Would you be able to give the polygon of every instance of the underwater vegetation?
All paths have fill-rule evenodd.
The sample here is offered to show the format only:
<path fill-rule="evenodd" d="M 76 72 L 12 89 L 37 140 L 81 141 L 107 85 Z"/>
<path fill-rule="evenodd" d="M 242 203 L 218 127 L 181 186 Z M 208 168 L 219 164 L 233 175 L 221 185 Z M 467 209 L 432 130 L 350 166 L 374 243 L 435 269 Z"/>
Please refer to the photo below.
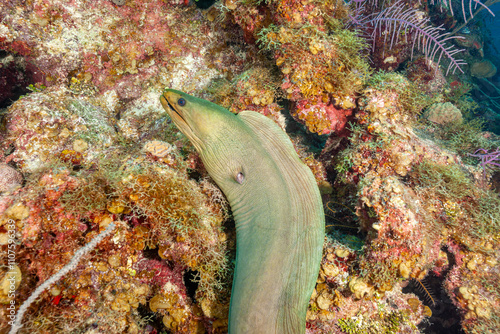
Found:
<path fill-rule="evenodd" d="M 225 197 L 209 176 L 192 144 L 178 131 L 160 105 L 159 96 L 166 86 L 215 102 L 233 112 L 252 110 L 269 117 L 288 133 L 302 161 L 312 170 L 322 194 L 327 227 L 320 272 L 307 312 L 306 333 L 496 333 L 500 325 L 499 284 L 500 198 L 498 72 L 484 28 L 486 18 L 498 24 L 487 8 L 499 1 L 411 1 L 221 0 L 204 10 L 184 0 L 34 1 L 9 0 L 0 2 L 0 333 L 11 330 L 10 316 L 41 286 L 69 263 L 72 268 L 27 306 L 18 333 L 83 332 L 136 333 L 226 333 L 236 244 L 234 221 Z M 97 237 L 98 242 L 75 263 L 72 257 Z"/>
<path fill-rule="evenodd" d="M 65 328 L 72 330 L 88 327 L 107 328 L 112 332 L 133 331 L 140 323 L 138 309 L 140 304 L 147 305 L 147 300 L 158 300 L 156 307 L 149 301 L 149 306 L 161 317 L 168 328 L 188 332 L 199 326 L 187 296 L 183 274 L 190 270 L 198 276 L 197 300 L 201 303 L 205 299 L 213 302 L 227 272 L 226 247 L 222 241 L 226 238 L 220 226 L 227 213 L 224 199 L 218 189 L 206 181 L 195 182 L 188 179 L 187 166 L 177 150 L 165 155 L 165 150 L 151 150 L 151 144 L 128 151 L 126 140 L 119 146 L 106 151 L 106 155 L 94 157 L 85 150 L 79 156 L 75 146 L 79 139 L 73 141 L 73 150 L 61 148 L 61 155 L 54 154 L 50 168 L 34 171 L 21 193 L 3 197 L 3 222 L 19 221 L 16 230 L 22 231 L 21 241 L 16 253 L 25 288 L 30 289 L 34 277 L 44 281 L 69 262 L 73 251 L 91 240 L 100 229 L 110 224 L 117 225 L 113 234 L 99 243 L 97 252 L 92 252 L 92 256 L 49 290 L 50 307 L 27 315 L 25 328 L 55 331 Z M 82 315 L 71 322 L 64 322 L 64 316 L 54 319 L 57 309 L 69 304 Z M 106 309 L 113 313 L 114 322 L 99 320 Z M 162 301 L 175 291 L 175 300 L 168 304 Z M 95 140 L 106 131 L 107 127 L 101 127 L 101 133 L 92 132 Z M 107 288 L 110 295 L 94 294 Z M 17 116 L 13 107 L 11 116 Z M 21 142 L 23 136 L 15 136 Z M 38 110 L 30 109 L 33 115 Z M 20 221 L 27 217 L 25 224 Z M 94 152 L 100 152 L 96 146 Z"/>

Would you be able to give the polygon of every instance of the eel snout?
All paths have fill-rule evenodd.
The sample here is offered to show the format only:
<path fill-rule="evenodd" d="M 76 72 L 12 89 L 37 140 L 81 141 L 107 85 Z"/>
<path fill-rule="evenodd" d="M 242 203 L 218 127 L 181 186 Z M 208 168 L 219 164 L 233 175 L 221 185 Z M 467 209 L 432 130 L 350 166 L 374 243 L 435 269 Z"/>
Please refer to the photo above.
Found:
<path fill-rule="evenodd" d="M 160 97 L 160 101 L 165 110 L 169 113 L 170 117 L 173 114 L 177 115 L 182 121 L 186 122 L 185 119 L 180 111 L 173 106 L 178 104 L 175 101 L 179 98 L 174 97 L 172 92 L 166 91 Z"/>

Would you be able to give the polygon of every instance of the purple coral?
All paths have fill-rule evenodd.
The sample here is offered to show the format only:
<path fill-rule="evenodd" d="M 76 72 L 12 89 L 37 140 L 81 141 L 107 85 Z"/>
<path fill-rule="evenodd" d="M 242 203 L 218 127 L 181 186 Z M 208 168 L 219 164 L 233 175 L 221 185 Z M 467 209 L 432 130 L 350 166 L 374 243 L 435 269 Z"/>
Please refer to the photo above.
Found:
<path fill-rule="evenodd" d="M 500 147 L 495 150 L 490 152 L 486 149 L 479 149 L 474 152 L 474 154 L 469 154 L 470 156 L 475 157 L 480 159 L 481 161 L 480 165 L 483 167 L 483 171 L 484 169 L 485 171 L 487 166 L 493 166 L 500 167 Z"/>
<path fill-rule="evenodd" d="M 447 44 L 450 40 L 462 37 L 452 36 L 448 33 L 442 33 L 444 29 L 442 26 L 434 27 L 429 24 L 429 18 L 425 17 L 414 9 L 410 8 L 406 8 L 405 4 L 398 1 L 393 5 L 385 9 L 373 17 L 363 22 L 369 26 L 373 26 L 373 30 L 371 37 L 374 41 L 373 45 L 375 48 L 375 37 L 384 35 L 384 45 L 390 37 L 390 48 L 399 41 L 399 34 L 405 34 L 405 42 L 408 42 L 408 35 L 412 35 L 412 56 L 416 46 L 425 55 L 426 59 L 432 60 L 438 55 L 437 63 L 438 65 L 444 55 L 450 62 L 446 74 L 452 69 L 453 74 L 458 68 L 463 74 L 463 71 L 460 66 L 466 64 L 463 60 L 454 58 L 455 55 L 463 50 L 457 49 L 452 45 Z"/>
<path fill-rule="evenodd" d="M 474 15 L 476 15 L 483 9 L 488 10 L 491 15 L 494 16 L 496 15 L 492 12 L 494 11 L 487 7 L 499 1 L 495 0 L 487 0 L 485 4 L 478 0 L 469 0 L 469 7 L 470 19 L 474 18 Z M 435 4 L 440 6 L 441 10 L 446 7 L 449 8 L 451 15 L 454 16 L 452 0 L 431 0 L 431 5 Z M 464 22 L 467 23 L 465 3 L 464 0 L 461 0 L 461 5 Z M 474 3 L 474 9 L 475 13 L 473 13 L 472 6 L 473 1 Z M 477 10 L 478 5 L 481 7 Z"/>

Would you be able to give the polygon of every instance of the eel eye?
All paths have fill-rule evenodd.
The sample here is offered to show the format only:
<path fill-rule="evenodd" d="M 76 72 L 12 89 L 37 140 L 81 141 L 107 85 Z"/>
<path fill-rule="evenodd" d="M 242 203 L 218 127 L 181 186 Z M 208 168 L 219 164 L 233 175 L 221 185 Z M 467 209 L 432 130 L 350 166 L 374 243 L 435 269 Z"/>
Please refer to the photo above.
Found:
<path fill-rule="evenodd" d="M 242 184 L 244 180 L 244 178 L 245 178 L 243 173 L 239 172 L 236 176 L 236 182 L 239 182 L 237 183 Z"/>
<path fill-rule="evenodd" d="M 177 104 L 182 107 L 183 106 L 187 105 L 186 104 L 186 100 L 184 98 L 180 98 L 177 100 Z"/>

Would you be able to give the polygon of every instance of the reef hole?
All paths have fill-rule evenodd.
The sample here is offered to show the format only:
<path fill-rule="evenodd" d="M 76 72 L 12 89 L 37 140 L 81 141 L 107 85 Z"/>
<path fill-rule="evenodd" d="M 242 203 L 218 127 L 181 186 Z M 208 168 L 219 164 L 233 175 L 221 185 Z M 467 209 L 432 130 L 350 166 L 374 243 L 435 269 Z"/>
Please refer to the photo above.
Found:
<path fill-rule="evenodd" d="M 191 299 L 194 303 L 195 301 L 196 290 L 198 289 L 198 280 L 197 280 L 199 276 L 197 271 L 192 271 L 194 270 L 186 269 L 183 275 L 183 280 L 186 287 L 187 293 L 187 294 Z"/>
<path fill-rule="evenodd" d="M 28 62 L 21 56 L 8 52 L 4 50 L 0 50 L 0 109 L 6 108 L 22 96 L 30 92 L 29 87 L 37 82 L 36 78 L 39 71 L 36 70 L 33 65 Z"/>
<path fill-rule="evenodd" d="M 140 316 L 146 324 L 145 329 L 145 333 L 155 333 L 153 332 L 162 333 L 170 333 L 165 327 L 162 321 L 162 317 L 151 311 L 148 305 L 139 304 L 137 310 Z"/>
<path fill-rule="evenodd" d="M 203 9 L 207 9 L 211 7 L 215 2 L 215 0 L 196 0 L 192 2 L 196 5 L 197 8 Z"/>
<path fill-rule="evenodd" d="M 454 256 L 445 248 L 441 250 L 446 253 L 448 257 L 448 266 L 445 271 L 438 275 L 431 271 L 422 281 L 415 280 L 411 280 L 407 286 L 403 288 L 402 293 L 411 293 L 416 294 L 421 302 L 432 310 L 432 316 L 421 322 L 418 327 L 421 333 L 435 333 L 462 334 L 464 333 L 460 325 L 461 318 L 458 310 L 451 300 L 443 287 L 443 283 L 449 271 L 455 264 Z"/>

